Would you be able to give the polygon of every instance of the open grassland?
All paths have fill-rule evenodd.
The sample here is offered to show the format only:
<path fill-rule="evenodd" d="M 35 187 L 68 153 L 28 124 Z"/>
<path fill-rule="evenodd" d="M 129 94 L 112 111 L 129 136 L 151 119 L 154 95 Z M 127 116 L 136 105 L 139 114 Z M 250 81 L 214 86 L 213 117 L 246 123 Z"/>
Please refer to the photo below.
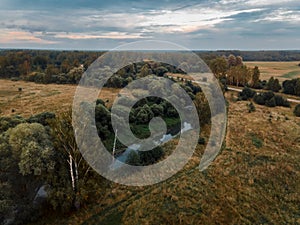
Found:
<path fill-rule="evenodd" d="M 31 82 L 17 81 L 18 82 L 7 80 L 0 80 L 0 116 L 19 115 L 26 117 L 39 113 L 47 111 L 58 113 L 58 112 L 67 111 L 72 107 L 73 100 L 76 89 L 76 85 L 36 84 Z M 99 98 L 100 98 L 106 101 L 108 100 L 108 105 L 111 105 L 113 100 L 116 96 L 120 90 L 109 88 L 111 89 L 104 88 L 101 92 Z M 23 90 L 19 90 L 20 87 Z"/>
<path fill-rule="evenodd" d="M 281 224 L 300 224 L 299 208 L 300 202 L 300 119 L 293 116 L 292 109 L 279 107 L 272 108 L 256 105 L 256 112 L 248 113 L 247 102 L 235 102 L 237 93 L 229 92 L 226 97 L 229 102 L 228 123 L 226 142 L 222 150 L 210 167 L 204 172 L 198 171 L 199 160 L 206 146 L 199 145 L 189 163 L 178 173 L 171 178 L 161 183 L 152 186 L 142 187 L 128 187 L 116 184 L 110 183 L 110 188 L 102 199 L 95 199 L 95 204 L 73 214 L 48 220 L 47 224 L 158 224 Z M 166 146 L 168 151 L 178 144 L 176 139 Z M 209 127 L 204 127 L 201 134 L 207 138 L 209 132 Z M 46 222 L 40 222 L 36 224 L 46 224 Z"/>
<path fill-rule="evenodd" d="M 40 220 L 37 224 L 99 224 L 103 225 L 114 224 L 279 224 L 300 224 L 300 213 L 299 209 L 300 201 L 300 119 L 292 115 L 293 109 L 280 107 L 272 108 L 256 105 L 256 111 L 248 114 L 247 101 L 235 102 L 237 92 L 228 92 L 226 97 L 229 103 L 227 136 L 225 146 L 212 164 L 206 171 L 200 172 L 198 166 L 205 147 L 204 145 L 198 145 L 194 155 L 184 169 L 166 181 L 152 186 L 142 187 L 130 187 L 109 183 L 107 191 L 99 199 L 95 199 L 93 204 L 86 206 L 79 211 L 64 215 L 54 215 L 50 218 Z M 68 85 L 44 85 L 31 83 L 0 80 L 0 105 L 1 115 L 19 114 L 25 116 L 45 111 L 59 112 L 71 108 L 76 86 Z M 118 89 L 105 89 L 100 97 L 111 102 L 118 93 Z M 164 147 L 167 152 L 171 152 L 178 143 L 178 139 L 174 139 Z M 209 134 L 209 127 L 201 127 L 202 135 L 207 138 Z M 22 91 L 17 90 L 22 87 Z"/>
<path fill-rule="evenodd" d="M 258 66 L 260 70 L 261 74 L 261 79 L 264 80 L 269 80 L 269 78 L 273 76 L 273 77 L 278 78 L 280 82 L 283 82 L 284 80 L 296 78 L 300 78 L 300 66 L 297 66 L 300 62 L 294 61 L 290 62 L 245 62 L 246 65 L 252 67 Z"/>

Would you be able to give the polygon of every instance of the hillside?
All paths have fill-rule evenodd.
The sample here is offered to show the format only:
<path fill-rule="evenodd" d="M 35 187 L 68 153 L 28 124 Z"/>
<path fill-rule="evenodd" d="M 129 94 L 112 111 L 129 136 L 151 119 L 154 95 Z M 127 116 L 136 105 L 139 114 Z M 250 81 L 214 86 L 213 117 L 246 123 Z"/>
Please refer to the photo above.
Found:
<path fill-rule="evenodd" d="M 96 200 L 94 204 L 83 210 L 67 217 L 54 219 L 36 224 L 151 224 L 300 224 L 300 197 L 299 193 L 300 187 L 300 167 L 299 163 L 300 157 L 300 118 L 293 117 L 291 109 L 278 107 L 273 109 L 256 105 L 256 112 L 248 113 L 247 102 L 234 102 L 235 93 L 227 93 L 227 98 L 229 102 L 228 129 L 226 140 L 226 145 L 211 166 L 205 172 L 198 172 L 199 157 L 204 150 L 204 146 L 199 145 L 194 156 L 182 171 L 163 183 L 141 188 L 127 187 L 110 183 L 111 187 L 102 199 Z M 202 135 L 207 136 L 208 128 L 203 129 Z M 177 144 L 175 139 L 170 145 Z"/>

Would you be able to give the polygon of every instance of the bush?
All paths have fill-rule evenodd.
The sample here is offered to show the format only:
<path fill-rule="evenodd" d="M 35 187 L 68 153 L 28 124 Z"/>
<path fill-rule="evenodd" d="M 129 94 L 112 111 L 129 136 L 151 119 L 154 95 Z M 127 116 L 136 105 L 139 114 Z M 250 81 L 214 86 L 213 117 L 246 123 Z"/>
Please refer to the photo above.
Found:
<path fill-rule="evenodd" d="M 132 152 L 131 150 L 126 160 L 126 164 L 132 165 L 135 166 L 139 166 L 140 164 L 140 159 L 139 154 L 135 151 L 132 150 Z"/>
<path fill-rule="evenodd" d="M 247 100 L 253 98 L 255 96 L 256 92 L 251 89 L 247 87 L 245 87 L 239 94 L 238 100 Z"/>
<path fill-rule="evenodd" d="M 150 165 L 155 163 L 160 159 L 163 157 L 164 153 L 163 149 L 159 146 L 151 150 L 147 151 L 139 151 L 139 155 L 141 164 L 144 165 Z"/>
<path fill-rule="evenodd" d="M 298 79 L 287 80 L 283 82 L 283 92 L 287 94 L 295 95 L 300 96 L 300 78 L 296 78 Z"/>
<path fill-rule="evenodd" d="M 255 103 L 259 104 L 260 105 L 265 105 L 265 101 L 264 97 L 260 94 L 259 95 L 255 95 L 253 99 Z"/>
<path fill-rule="evenodd" d="M 27 118 L 27 122 L 32 123 L 39 123 L 45 126 L 49 125 L 48 122 L 50 119 L 54 119 L 56 115 L 54 113 L 50 112 L 45 112 L 32 116 L 28 119 Z"/>
<path fill-rule="evenodd" d="M 294 115 L 298 117 L 300 117 L 300 104 L 296 105 L 296 106 L 294 110 Z"/>
<path fill-rule="evenodd" d="M 283 97 L 279 95 L 275 95 L 275 97 L 276 105 L 279 106 L 290 107 L 290 103 Z"/>
<path fill-rule="evenodd" d="M 274 79 L 274 77 L 271 77 L 268 82 L 266 86 L 267 89 L 272 91 L 277 92 L 281 89 L 281 84 L 280 86 L 279 81 L 278 79 Z"/>
<path fill-rule="evenodd" d="M 263 93 L 262 93 L 255 95 L 253 99 L 255 103 L 259 104 L 260 105 L 265 105 L 269 107 L 282 106 L 286 107 L 290 107 L 290 103 L 283 97 L 279 95 L 276 95 L 272 92 L 265 92 Z"/>
<path fill-rule="evenodd" d="M 263 141 L 259 138 L 257 136 L 253 135 L 252 137 L 252 141 L 253 145 L 257 148 L 261 148 L 263 145 Z"/>
<path fill-rule="evenodd" d="M 253 103 L 251 102 L 247 105 L 248 107 L 248 112 L 250 113 L 256 111 L 256 109 Z"/>
<path fill-rule="evenodd" d="M 272 99 L 266 100 L 265 105 L 269 107 L 276 107 L 276 104 L 275 97 L 270 98 Z"/>

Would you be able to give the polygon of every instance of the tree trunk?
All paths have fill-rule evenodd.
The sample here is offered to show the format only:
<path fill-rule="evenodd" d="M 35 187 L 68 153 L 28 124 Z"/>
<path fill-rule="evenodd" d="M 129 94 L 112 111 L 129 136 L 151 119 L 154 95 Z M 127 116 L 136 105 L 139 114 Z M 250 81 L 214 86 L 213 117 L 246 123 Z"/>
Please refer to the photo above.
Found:
<path fill-rule="evenodd" d="M 75 179 L 73 169 L 73 160 L 71 154 L 69 154 L 69 159 L 70 173 L 71 178 L 72 186 L 73 191 L 75 192 Z"/>

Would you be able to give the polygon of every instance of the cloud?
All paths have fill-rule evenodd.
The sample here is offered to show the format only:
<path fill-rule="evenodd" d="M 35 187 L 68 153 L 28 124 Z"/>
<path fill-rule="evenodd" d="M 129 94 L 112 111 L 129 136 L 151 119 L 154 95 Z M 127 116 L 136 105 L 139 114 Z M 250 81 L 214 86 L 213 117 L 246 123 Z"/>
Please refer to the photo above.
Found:
<path fill-rule="evenodd" d="M 299 0 L 218 0 L 214 1 L 208 0 L 189 0 L 185 1 L 173 0 L 148 1 L 144 0 L 112 0 L 108 1 L 90 0 L 68 0 L 64 1 L 54 0 L 50 1 L 38 0 L 2 0 L 0 4 L 1 8 L 0 13 L 0 47 L 8 47 L 21 46 L 23 42 L 25 46 L 32 46 L 36 43 L 39 46 L 63 48 L 94 48 L 93 44 L 100 48 L 115 47 L 119 44 L 136 40 L 159 39 L 177 42 L 191 48 L 220 48 L 223 43 L 224 48 L 253 47 L 252 41 L 260 48 L 270 45 L 270 42 L 266 43 L 271 36 L 282 43 L 286 41 L 293 49 L 297 44 L 296 40 L 300 33 L 300 5 Z M 274 44 L 274 48 L 279 48 L 278 44 Z"/>
<path fill-rule="evenodd" d="M 23 31 L 18 31 L 2 30 L 2 31 L 0 34 L 0 43 L 4 44 L 11 43 L 9 44 L 16 43 L 28 43 L 47 44 L 54 44 L 58 42 L 53 41 L 43 40 L 43 39 L 38 37 L 32 33 Z"/>
<path fill-rule="evenodd" d="M 144 38 L 141 34 L 137 33 L 136 34 L 132 33 L 131 34 L 124 32 L 106 32 L 108 33 L 98 34 L 94 34 L 76 33 L 50 33 L 51 36 L 55 38 L 70 39 L 76 40 L 89 39 L 113 39 L 117 40 L 128 39 L 137 39 Z"/>

